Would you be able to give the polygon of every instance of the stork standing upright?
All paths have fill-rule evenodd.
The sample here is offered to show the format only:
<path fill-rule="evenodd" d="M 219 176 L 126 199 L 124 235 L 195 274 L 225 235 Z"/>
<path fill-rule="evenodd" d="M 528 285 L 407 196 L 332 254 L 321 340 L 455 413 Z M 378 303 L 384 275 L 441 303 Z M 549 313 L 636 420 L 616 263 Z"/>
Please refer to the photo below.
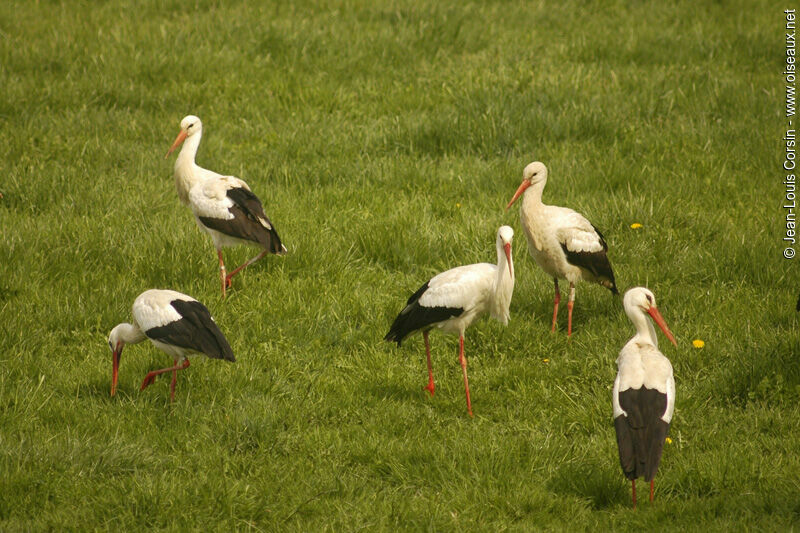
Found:
<path fill-rule="evenodd" d="M 265 213 L 261 202 L 243 180 L 232 176 L 224 176 L 198 166 L 195 159 L 202 135 L 202 123 L 198 117 L 189 114 L 181 122 L 181 130 L 164 158 L 169 156 L 177 147 L 183 145 L 175 162 L 174 175 L 180 201 L 191 208 L 199 226 L 211 236 L 218 255 L 223 298 L 231 284 L 231 278 L 243 269 L 257 261 L 269 253 L 282 254 L 287 251 L 270 220 Z M 222 248 L 240 244 L 249 244 L 261 247 L 263 251 L 228 274 L 222 257 Z"/>
<path fill-rule="evenodd" d="M 117 387 L 119 363 L 125 344 L 136 344 L 148 339 L 158 348 L 174 358 L 174 366 L 149 372 L 141 384 L 140 391 L 152 384 L 156 376 L 168 372 L 172 372 L 170 400 L 174 401 L 177 371 L 188 368 L 189 364 L 188 355 L 192 353 L 202 353 L 211 358 L 220 359 L 235 362 L 235 357 L 228 342 L 214 321 L 209 311 L 203 304 L 191 297 L 176 291 L 152 289 L 140 294 L 135 300 L 132 307 L 133 323 L 121 323 L 111 330 L 108 341 L 113 360 L 111 396 L 115 395 Z"/>
<path fill-rule="evenodd" d="M 555 331 L 560 297 L 558 278 L 569 280 L 568 319 L 568 337 L 572 331 L 572 317 L 575 295 L 575 284 L 580 280 L 595 282 L 609 289 L 614 294 L 618 294 L 613 272 L 607 254 L 608 247 L 602 234 L 585 217 L 569 208 L 546 205 L 542 202 L 542 194 L 547 180 L 548 170 L 542 162 L 533 162 L 525 167 L 521 184 L 508 204 L 506 210 L 524 193 L 520 210 L 521 220 L 528 242 L 528 249 L 535 262 L 554 280 L 555 292 L 552 331 Z"/>
<path fill-rule="evenodd" d="M 672 343 L 677 346 L 675 339 L 657 308 L 654 294 L 646 288 L 636 287 L 627 291 L 623 301 L 625 311 L 636 329 L 636 333 L 621 350 L 617 359 L 618 371 L 612 392 L 613 414 L 621 467 L 626 477 L 631 480 L 633 507 L 636 508 L 636 479 L 643 476 L 646 482 L 650 482 L 650 502 L 654 494 L 654 481 L 674 410 L 675 386 L 672 367 L 669 360 L 659 351 L 655 329 L 646 315 L 650 316 Z"/>
<path fill-rule="evenodd" d="M 468 413 L 473 417 L 467 374 L 467 364 L 464 352 L 464 334 L 467 327 L 485 311 L 502 323 L 507 325 L 514 284 L 514 273 L 511 248 L 514 229 L 508 226 L 502 226 L 498 229 L 496 239 L 497 265 L 483 263 L 457 267 L 438 274 L 427 282 L 409 298 L 406 305 L 393 322 L 384 340 L 396 342 L 400 346 L 403 339 L 415 332 L 422 330 L 426 351 L 429 381 L 425 388 L 433 397 L 435 389 L 428 336 L 430 329 L 437 328 L 447 333 L 457 333 L 459 337 L 459 361 L 462 369 Z"/>

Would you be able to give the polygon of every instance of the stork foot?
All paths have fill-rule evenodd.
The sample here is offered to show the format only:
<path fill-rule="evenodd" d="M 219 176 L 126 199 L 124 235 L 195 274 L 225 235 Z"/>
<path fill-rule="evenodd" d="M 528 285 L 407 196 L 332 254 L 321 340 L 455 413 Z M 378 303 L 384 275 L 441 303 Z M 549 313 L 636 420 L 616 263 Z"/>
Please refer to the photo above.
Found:
<path fill-rule="evenodd" d="M 423 388 L 423 390 L 427 390 L 432 398 L 434 395 L 435 389 L 435 385 L 433 381 L 431 381 L 433 380 L 429 381 L 428 385 Z"/>
<path fill-rule="evenodd" d="M 140 391 L 146 389 L 149 385 L 153 384 L 155 379 L 158 374 L 154 372 L 149 372 L 145 377 L 141 385 L 140 390 Z"/>

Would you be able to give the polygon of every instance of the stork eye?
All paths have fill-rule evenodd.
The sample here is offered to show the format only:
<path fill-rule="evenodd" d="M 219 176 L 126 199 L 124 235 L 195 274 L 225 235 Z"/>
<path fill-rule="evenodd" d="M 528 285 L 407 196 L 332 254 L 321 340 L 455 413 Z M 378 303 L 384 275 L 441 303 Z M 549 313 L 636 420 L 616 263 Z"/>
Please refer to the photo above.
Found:
<path fill-rule="evenodd" d="M 112 349 L 113 351 L 113 346 L 111 341 L 109 341 L 108 344 L 111 350 Z"/>
<path fill-rule="evenodd" d="M 187 127 L 187 129 L 191 129 L 194 125 L 193 122 L 191 125 L 190 123 Z"/>
<path fill-rule="evenodd" d="M 646 298 L 649 303 L 652 304 L 652 299 L 650 295 L 646 295 Z"/>

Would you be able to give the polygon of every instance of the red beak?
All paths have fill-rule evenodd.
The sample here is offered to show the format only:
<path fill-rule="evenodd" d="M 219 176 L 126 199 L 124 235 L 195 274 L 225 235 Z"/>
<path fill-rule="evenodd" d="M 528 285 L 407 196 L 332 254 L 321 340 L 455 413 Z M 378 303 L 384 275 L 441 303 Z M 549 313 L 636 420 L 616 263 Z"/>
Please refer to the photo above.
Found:
<path fill-rule="evenodd" d="M 651 306 L 647 311 L 654 321 L 660 328 L 667 338 L 677 347 L 677 344 L 663 317 L 661 315 L 658 310 L 655 306 Z"/>
<path fill-rule="evenodd" d="M 165 156 L 165 159 L 168 158 L 171 153 L 179 146 L 183 143 L 187 136 L 187 132 L 182 130 L 178 135 L 170 148 Z"/>
<path fill-rule="evenodd" d="M 532 183 L 528 180 L 523 180 L 523 181 L 516 191 L 514 195 L 506 207 L 507 211 L 511 206 L 518 198 Z"/>
<path fill-rule="evenodd" d="M 118 373 L 121 350 L 114 349 L 112 357 L 113 361 L 111 393 L 112 398 L 116 393 L 117 384 L 118 378 Z"/>
<path fill-rule="evenodd" d="M 505 255 L 506 255 L 509 272 L 510 275 L 514 275 L 512 273 L 511 247 L 511 243 L 509 242 L 504 244 Z"/>

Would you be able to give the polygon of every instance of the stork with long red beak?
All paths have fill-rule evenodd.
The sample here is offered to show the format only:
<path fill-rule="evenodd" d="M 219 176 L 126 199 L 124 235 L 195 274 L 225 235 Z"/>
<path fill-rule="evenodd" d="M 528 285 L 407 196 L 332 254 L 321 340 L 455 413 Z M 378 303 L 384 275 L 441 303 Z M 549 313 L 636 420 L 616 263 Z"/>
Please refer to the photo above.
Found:
<path fill-rule="evenodd" d="M 214 321 L 209 311 L 203 304 L 191 297 L 175 291 L 151 289 L 144 292 L 137 297 L 132 305 L 133 324 L 122 323 L 113 328 L 109 336 L 108 342 L 113 358 L 111 397 L 116 394 L 121 354 L 126 344 L 136 344 L 148 339 L 158 348 L 174 358 L 174 366 L 149 372 L 141 384 L 140 391 L 152 384 L 156 376 L 168 372 L 172 372 L 170 400 L 174 400 L 177 375 L 177 371 L 188 368 L 189 364 L 188 354 L 201 353 L 211 358 L 235 362 L 235 357 L 228 342 Z"/>
<path fill-rule="evenodd" d="M 675 339 L 656 306 L 655 296 L 647 288 L 637 287 L 627 291 L 624 297 L 624 310 L 636 328 L 636 333 L 621 350 L 617 359 L 618 373 L 614 383 L 612 396 L 613 414 L 621 467 L 626 477 L 631 480 L 633 507 L 636 508 L 636 478 L 643 477 L 650 485 L 650 502 L 654 496 L 654 481 L 673 414 L 675 402 L 675 384 L 671 362 L 659 351 L 656 332 L 648 316 L 656 323 L 670 341 L 677 347 Z"/>
<path fill-rule="evenodd" d="M 468 414 L 473 417 L 467 374 L 467 364 L 464 352 L 464 334 L 467 327 L 485 311 L 506 326 L 509 318 L 509 310 L 514 284 L 514 272 L 511 249 L 513 230 L 509 225 L 498 228 L 496 240 L 497 265 L 483 263 L 457 267 L 438 274 L 423 285 L 409 298 L 406 305 L 393 322 L 384 340 L 395 342 L 400 346 L 403 339 L 416 332 L 422 331 L 426 350 L 429 379 L 426 389 L 433 397 L 435 389 L 428 336 L 430 329 L 437 328 L 446 333 L 457 333 L 459 337 L 459 362 L 462 368 Z"/>
<path fill-rule="evenodd" d="M 532 162 L 524 168 L 522 182 L 506 207 L 507 210 L 518 198 L 524 194 L 520 211 L 522 225 L 528 241 L 528 251 L 536 263 L 554 280 L 555 292 L 552 331 L 555 331 L 560 298 L 558 279 L 569 280 L 568 321 L 568 337 L 572 332 L 572 315 L 575 297 L 575 283 L 581 280 L 597 283 L 609 289 L 614 294 L 618 294 L 613 272 L 607 256 L 608 247 L 602 234 L 585 217 L 571 209 L 547 205 L 542 202 L 542 194 L 547 181 L 548 170 L 542 162 Z"/>
<path fill-rule="evenodd" d="M 211 236 L 218 256 L 223 297 L 230 286 L 232 277 L 267 254 L 283 254 L 287 251 L 271 222 L 264 212 L 263 205 L 245 182 L 233 176 L 224 176 L 198 166 L 194 161 L 202 135 L 202 123 L 198 117 L 190 115 L 181 120 L 181 130 L 165 157 L 182 145 L 174 167 L 175 182 L 181 202 L 190 207 L 199 226 Z M 262 252 L 227 274 L 222 254 L 222 247 L 247 244 L 262 248 Z"/>

